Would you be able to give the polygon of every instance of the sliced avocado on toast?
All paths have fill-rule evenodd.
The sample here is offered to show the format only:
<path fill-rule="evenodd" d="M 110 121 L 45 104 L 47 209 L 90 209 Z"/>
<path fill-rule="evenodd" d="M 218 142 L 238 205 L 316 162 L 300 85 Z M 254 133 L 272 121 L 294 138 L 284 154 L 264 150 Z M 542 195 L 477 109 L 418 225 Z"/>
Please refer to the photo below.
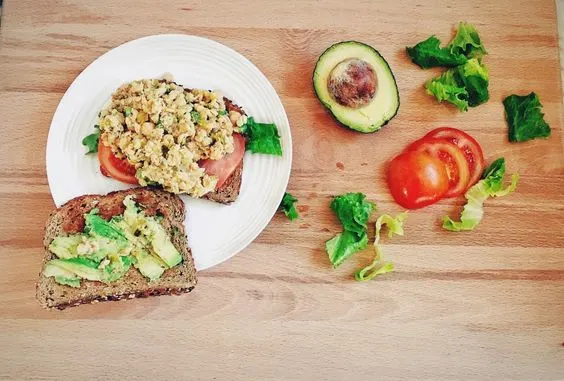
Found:
<path fill-rule="evenodd" d="M 75 198 L 53 212 L 46 223 L 44 242 L 45 249 L 42 269 L 37 284 L 37 299 L 43 307 L 61 309 L 81 304 L 101 301 L 127 299 L 157 295 L 179 294 L 191 291 L 197 283 L 196 272 L 184 230 L 185 211 L 183 202 L 178 196 L 164 191 L 146 188 L 137 188 L 124 191 L 113 192 L 107 195 L 88 195 Z M 151 227 L 146 234 L 124 227 L 123 215 L 127 212 L 126 199 L 133 200 L 140 206 L 128 215 L 135 214 L 139 220 L 149 220 L 159 225 Z M 154 252 L 152 245 L 154 229 L 159 233 L 158 253 Z M 139 237 L 145 239 L 138 246 L 131 237 Z M 102 256 L 100 248 L 105 248 Z M 108 244 L 118 242 L 117 246 Z M 112 252 L 104 251 L 111 248 Z"/>
<path fill-rule="evenodd" d="M 314 89 L 319 100 L 332 114 L 340 123 L 354 130 L 365 133 L 371 133 L 379 130 L 385 125 L 397 114 L 400 104 L 399 93 L 395 78 L 388 64 L 378 51 L 370 46 L 356 41 L 347 41 L 337 43 L 328 48 L 319 58 L 314 69 L 313 78 Z"/>

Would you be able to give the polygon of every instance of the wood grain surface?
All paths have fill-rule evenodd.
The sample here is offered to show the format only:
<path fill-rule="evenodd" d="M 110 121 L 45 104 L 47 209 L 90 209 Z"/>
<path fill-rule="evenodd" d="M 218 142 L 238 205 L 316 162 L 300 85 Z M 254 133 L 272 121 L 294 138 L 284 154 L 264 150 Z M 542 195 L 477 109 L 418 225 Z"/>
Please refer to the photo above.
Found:
<path fill-rule="evenodd" d="M 0 163 L 0 379 L 91 380 L 189 379 L 194 380 L 323 380 L 364 379 L 403 380 L 564 380 L 564 176 L 561 101 L 555 6 L 553 0 L 395 1 L 151 1 L 5 0 L 2 18 L 0 57 Z M 252 245 L 232 259 L 199 275 L 199 285 L 191 295 L 91 305 L 60 312 L 42 311 L 34 299 L 35 283 L 41 262 L 43 223 L 53 207 L 45 172 L 45 147 L 50 121 L 60 99 L 74 78 L 99 55 L 127 40 L 158 33 L 187 33 L 213 38 L 243 53 L 265 73 L 279 94 L 288 113 L 294 141 L 294 159 L 289 189 L 299 200 L 301 218 L 293 223 L 278 214 Z M 506 156 L 508 171 L 522 174 L 516 194 L 487 202 L 484 222 L 473 232 L 456 234 L 441 230 L 438 219 L 446 213 L 459 213 L 464 199 L 452 199 L 410 214 L 404 236 L 385 243 L 385 255 L 395 262 L 397 271 L 366 283 L 356 283 L 351 272 L 371 259 L 368 250 L 333 271 L 322 247 L 340 228 L 328 205 L 332 195 L 360 190 L 378 204 L 378 212 L 399 213 L 383 181 L 384 164 L 409 142 L 441 125 L 460 127 L 481 141 L 487 159 Z M 315 98 L 310 77 L 317 57 L 332 42 L 355 39 L 375 46 L 389 62 L 397 78 L 402 102 L 398 116 L 383 131 L 366 136 L 337 126 Z M 407 60 L 403 49 L 435 33 L 446 42 L 460 19 L 475 23 L 490 54 L 484 59 L 490 70 L 490 102 L 462 114 L 426 95 L 421 85 L 440 70 L 421 70 Z M 509 145 L 501 100 L 509 94 L 532 91 L 538 92 L 553 133 L 550 139 Z"/>

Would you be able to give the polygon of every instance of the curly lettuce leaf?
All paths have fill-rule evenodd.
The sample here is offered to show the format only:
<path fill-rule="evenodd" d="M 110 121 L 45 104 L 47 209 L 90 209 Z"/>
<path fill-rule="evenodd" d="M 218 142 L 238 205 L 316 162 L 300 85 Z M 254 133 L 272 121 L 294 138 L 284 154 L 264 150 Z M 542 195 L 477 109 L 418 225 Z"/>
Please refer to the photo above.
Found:
<path fill-rule="evenodd" d="M 340 220 L 344 230 L 352 232 L 360 236 L 361 234 L 366 232 L 367 222 L 372 212 L 375 208 L 375 204 L 365 200 L 366 196 L 361 193 L 348 193 L 335 197 L 331 202 L 330 206 Z"/>
<path fill-rule="evenodd" d="M 403 225 L 407 217 L 407 212 L 403 212 L 394 217 L 386 214 L 379 217 L 376 222 L 374 246 L 375 252 L 375 258 L 371 264 L 359 270 L 355 274 L 355 279 L 358 281 L 365 281 L 370 280 L 379 275 L 394 271 L 394 266 L 392 262 L 386 262 L 382 260 L 382 250 L 379 244 L 380 240 L 380 231 L 385 224 L 388 228 L 388 237 L 391 238 L 394 234 L 403 236 L 404 232 Z"/>
<path fill-rule="evenodd" d="M 515 191 L 519 178 L 518 174 L 511 175 L 511 183 L 507 187 L 503 188 L 503 181 L 505 174 L 505 162 L 504 158 L 499 158 L 490 165 L 486 170 L 482 179 L 468 190 L 465 195 L 467 202 L 463 209 L 461 216 L 460 221 L 455 221 L 446 215 L 443 219 L 443 228 L 450 231 L 465 231 L 472 230 L 479 224 L 483 217 L 483 202 L 490 197 L 501 197 L 509 194 Z"/>
<path fill-rule="evenodd" d="M 98 146 L 100 135 L 99 125 L 95 125 L 95 132 L 83 138 L 82 143 L 82 145 L 86 146 L 88 150 L 86 154 L 98 152 Z"/>
<path fill-rule="evenodd" d="M 457 107 L 461 111 L 467 111 L 469 104 L 469 95 L 467 90 L 463 84 L 459 84 L 455 75 L 455 69 L 450 69 L 438 77 L 434 78 L 426 83 L 425 86 L 426 90 L 429 95 L 434 95 L 436 99 L 440 102 L 446 101 L 451 103 Z"/>
<path fill-rule="evenodd" d="M 253 117 L 249 117 L 246 124 L 241 127 L 241 132 L 247 137 L 246 150 L 256 153 L 268 154 L 278 156 L 282 156 L 282 149 L 278 129 L 274 123 L 256 123 Z"/>
<path fill-rule="evenodd" d="M 350 231 L 344 230 L 343 232 L 338 234 L 334 237 L 326 242 L 326 250 L 330 261 L 335 269 L 337 267 L 345 260 L 355 253 L 360 251 L 366 248 L 368 244 L 368 237 L 365 231 L 360 236 Z"/>
<path fill-rule="evenodd" d="M 477 59 L 473 58 L 463 65 L 456 68 L 456 76 L 458 83 L 462 84 L 468 93 L 468 104 L 471 108 L 477 106 L 489 100 L 489 92 L 488 88 L 489 82 L 489 72 L 486 66 Z"/>
<path fill-rule="evenodd" d="M 326 242 L 326 250 L 333 267 L 336 267 L 353 254 L 365 248 L 368 244 L 367 227 L 368 220 L 372 212 L 375 208 L 375 204 L 366 200 L 366 196 L 361 193 L 348 193 L 334 197 L 330 205 L 331 209 L 335 212 L 343 227 L 343 232 L 338 234 L 330 240 Z"/>
<path fill-rule="evenodd" d="M 394 270 L 394 264 L 391 262 L 382 262 L 378 259 L 374 258 L 376 259 L 369 265 L 359 270 L 355 274 L 355 280 L 360 281 L 367 281 L 372 279 L 379 275 L 395 271 Z"/>
<path fill-rule="evenodd" d="M 504 99 L 503 104 L 504 104 L 506 119 L 509 129 L 508 133 L 510 142 L 521 142 L 539 138 L 548 138 L 551 133 L 550 127 L 544 119 L 544 113 L 542 113 L 542 105 L 536 93 L 532 92 L 525 96 L 521 96 L 513 94 Z"/>
<path fill-rule="evenodd" d="M 452 52 L 450 47 L 440 48 L 440 41 L 436 36 L 432 36 L 427 39 L 418 43 L 412 47 L 406 47 L 407 54 L 415 64 L 425 69 L 439 66 L 448 67 L 453 67 L 467 63 L 467 58 L 462 54 Z"/>
<path fill-rule="evenodd" d="M 286 192 L 283 197 L 281 203 L 279 207 L 290 220 L 294 220 L 298 218 L 299 214 L 295 206 L 297 199 L 290 194 L 291 193 Z"/>
<path fill-rule="evenodd" d="M 468 58 L 481 58 L 488 53 L 482 43 L 476 28 L 474 25 L 464 22 L 460 22 L 455 36 L 448 46 L 452 54 L 457 54 L 466 56 Z"/>
<path fill-rule="evenodd" d="M 439 77 L 433 79 L 426 84 L 427 93 L 435 96 L 439 102 L 446 101 L 452 103 L 461 111 L 467 111 L 468 107 L 475 107 L 489 100 L 489 73 L 487 67 L 478 60 L 474 58 L 469 60 L 464 64 L 448 70 Z"/>

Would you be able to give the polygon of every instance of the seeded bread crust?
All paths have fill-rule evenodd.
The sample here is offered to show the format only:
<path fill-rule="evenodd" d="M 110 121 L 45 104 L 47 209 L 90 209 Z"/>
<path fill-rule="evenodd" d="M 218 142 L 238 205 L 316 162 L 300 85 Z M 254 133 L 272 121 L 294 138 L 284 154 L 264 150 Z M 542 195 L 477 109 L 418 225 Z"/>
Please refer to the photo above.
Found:
<path fill-rule="evenodd" d="M 162 224 L 171 238 L 172 242 L 182 255 L 184 261 L 179 265 L 165 271 L 160 279 L 150 282 L 133 267 L 118 281 L 107 284 L 92 281 L 82 280 L 80 289 L 55 283 L 54 278 L 44 277 L 41 272 L 36 287 L 36 298 L 43 307 L 49 309 L 61 309 L 82 304 L 160 295 L 177 295 L 189 292 L 196 286 L 197 280 L 193 259 L 188 245 L 184 227 L 185 212 L 184 204 L 178 196 L 161 190 L 146 188 L 136 188 L 128 190 L 113 192 L 106 195 L 87 195 L 74 198 L 53 212 L 49 217 L 45 226 L 44 247 L 44 256 L 41 271 L 47 261 L 56 258 L 47 248 L 56 236 L 82 232 L 84 225 L 84 214 L 97 207 L 101 216 L 107 219 L 124 212 L 123 199 L 128 195 L 133 194 L 137 202 L 143 206 L 146 215 L 163 215 Z"/>

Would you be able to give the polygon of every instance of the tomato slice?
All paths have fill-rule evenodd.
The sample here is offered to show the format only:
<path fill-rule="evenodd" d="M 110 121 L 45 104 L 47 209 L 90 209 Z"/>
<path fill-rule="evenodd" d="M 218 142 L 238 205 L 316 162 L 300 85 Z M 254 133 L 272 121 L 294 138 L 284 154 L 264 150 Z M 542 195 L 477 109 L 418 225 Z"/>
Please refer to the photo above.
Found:
<path fill-rule="evenodd" d="M 218 160 L 205 159 L 198 162 L 200 167 L 205 169 L 206 173 L 218 177 L 218 181 L 215 189 L 221 189 L 227 179 L 228 179 L 238 166 L 243 158 L 245 151 L 245 146 L 246 142 L 244 137 L 240 134 L 233 134 L 234 144 L 234 151 L 231 153 Z"/>
<path fill-rule="evenodd" d="M 417 209 L 434 203 L 442 198 L 448 190 L 449 186 L 449 180 L 445 164 L 439 159 L 425 151 L 404 151 L 389 163 L 387 171 L 387 182 L 392 195 L 396 202 L 403 207 L 410 209 Z"/>
<path fill-rule="evenodd" d="M 444 139 L 457 145 L 462 150 L 469 167 L 470 173 L 470 177 L 469 186 L 475 184 L 481 177 L 485 168 L 485 163 L 482 149 L 478 142 L 471 136 L 465 132 L 455 128 L 447 127 L 441 127 L 431 131 L 424 137 Z"/>
<path fill-rule="evenodd" d="M 424 137 L 408 146 L 407 150 L 420 151 L 426 152 L 435 157 L 443 162 L 447 170 L 448 178 L 449 188 L 443 197 L 455 197 L 465 192 L 468 187 L 470 176 L 469 167 L 462 150 L 454 144 L 443 139 L 427 138 Z"/>
<path fill-rule="evenodd" d="M 98 156 L 101 171 L 105 176 L 110 177 L 122 182 L 130 184 L 138 184 L 138 180 L 135 176 L 136 170 L 134 166 L 129 163 L 126 159 L 120 159 L 115 156 L 111 150 L 111 148 L 105 145 L 99 140 L 98 149 Z"/>

